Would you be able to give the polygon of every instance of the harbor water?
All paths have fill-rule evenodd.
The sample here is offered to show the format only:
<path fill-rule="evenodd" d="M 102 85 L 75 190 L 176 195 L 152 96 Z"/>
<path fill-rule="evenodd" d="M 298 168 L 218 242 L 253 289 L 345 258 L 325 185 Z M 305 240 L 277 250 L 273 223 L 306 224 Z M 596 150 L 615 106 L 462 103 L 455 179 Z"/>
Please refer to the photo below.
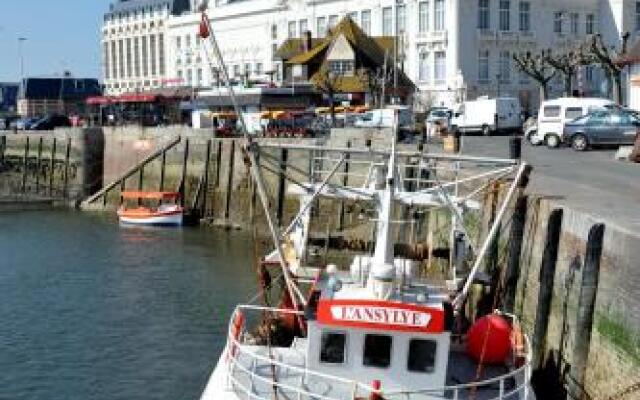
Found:
<path fill-rule="evenodd" d="M 76 399 L 88 400 L 197 399 L 224 345 L 227 319 L 235 304 L 247 301 L 255 292 L 255 276 L 252 269 L 253 254 L 250 235 L 194 228 L 172 229 L 121 228 L 113 219 L 71 212 L 27 212 L 0 215 L 0 400 Z"/>

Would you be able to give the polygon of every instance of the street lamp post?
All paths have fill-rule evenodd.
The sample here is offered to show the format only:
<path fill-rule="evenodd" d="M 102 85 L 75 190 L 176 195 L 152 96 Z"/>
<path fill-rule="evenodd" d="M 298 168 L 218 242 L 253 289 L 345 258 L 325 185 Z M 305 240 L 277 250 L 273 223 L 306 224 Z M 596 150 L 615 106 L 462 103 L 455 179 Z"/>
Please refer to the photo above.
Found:
<path fill-rule="evenodd" d="M 24 78 L 24 64 L 23 47 L 23 43 L 28 39 L 24 37 L 19 37 L 18 39 L 19 51 L 20 71 L 20 77 L 22 82 Z"/>

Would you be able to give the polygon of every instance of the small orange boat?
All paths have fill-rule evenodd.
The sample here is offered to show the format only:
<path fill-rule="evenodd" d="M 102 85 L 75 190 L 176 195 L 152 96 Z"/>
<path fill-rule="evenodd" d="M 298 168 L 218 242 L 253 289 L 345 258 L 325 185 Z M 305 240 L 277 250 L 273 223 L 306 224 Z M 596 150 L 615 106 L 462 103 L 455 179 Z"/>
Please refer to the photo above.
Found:
<path fill-rule="evenodd" d="M 122 205 L 118 210 L 117 214 L 121 223 L 127 224 L 151 226 L 179 226 L 183 224 L 184 208 L 178 203 L 181 197 L 180 193 L 174 192 L 123 192 L 121 196 L 122 198 Z M 157 200 L 160 205 L 153 207 L 140 205 L 142 200 Z M 126 204 L 128 200 L 134 200 L 138 200 L 138 205 L 134 208 L 128 208 Z"/>

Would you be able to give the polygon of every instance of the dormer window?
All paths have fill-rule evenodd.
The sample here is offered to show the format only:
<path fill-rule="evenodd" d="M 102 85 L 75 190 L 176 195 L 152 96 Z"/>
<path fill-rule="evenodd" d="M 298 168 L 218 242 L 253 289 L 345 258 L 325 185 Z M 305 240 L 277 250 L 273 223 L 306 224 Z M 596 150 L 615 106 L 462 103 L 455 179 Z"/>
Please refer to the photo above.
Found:
<path fill-rule="evenodd" d="M 354 60 L 334 60 L 330 62 L 330 68 L 331 72 L 337 75 L 353 75 L 354 69 Z"/>

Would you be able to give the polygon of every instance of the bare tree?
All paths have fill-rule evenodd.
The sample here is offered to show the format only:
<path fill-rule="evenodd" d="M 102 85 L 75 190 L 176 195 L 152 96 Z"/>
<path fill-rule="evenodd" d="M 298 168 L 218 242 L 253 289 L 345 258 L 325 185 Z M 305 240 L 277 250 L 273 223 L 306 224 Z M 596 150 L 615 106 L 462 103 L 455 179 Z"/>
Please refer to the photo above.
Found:
<path fill-rule="evenodd" d="M 329 99 L 330 106 L 331 123 L 332 127 L 336 127 L 335 105 L 334 107 L 335 96 L 339 91 L 343 76 L 333 72 L 327 67 L 323 65 L 314 79 L 315 86 Z"/>
<path fill-rule="evenodd" d="M 513 58 L 520 70 L 535 80 L 539 87 L 540 102 L 544 101 L 548 96 L 548 84 L 555 75 L 556 71 L 547 61 L 544 51 L 539 54 L 533 54 L 529 51 L 519 54 L 514 54 Z"/>
<path fill-rule="evenodd" d="M 361 68 L 356 71 L 356 76 L 365 89 L 370 95 L 372 100 L 372 106 L 376 108 L 380 107 L 382 102 L 381 98 L 382 94 L 382 90 L 384 86 L 390 84 L 392 80 L 393 74 L 392 70 L 385 71 L 383 67 L 379 67 L 374 70 L 367 68 Z"/>
<path fill-rule="evenodd" d="M 612 91 L 612 98 L 617 104 L 622 104 L 622 73 L 624 69 L 628 64 L 627 60 L 628 46 L 630 35 L 628 31 L 621 36 L 622 44 L 620 50 L 617 50 L 615 46 L 608 47 L 605 45 L 601 35 L 597 34 L 590 38 L 589 48 L 590 54 L 593 58 L 595 62 L 599 64 L 604 70 L 608 77 Z"/>
<path fill-rule="evenodd" d="M 564 96 L 571 96 L 573 92 L 573 78 L 577 72 L 580 66 L 590 64 L 590 58 L 584 44 L 583 44 L 576 48 L 556 55 L 555 56 L 550 48 L 545 52 L 542 53 L 545 61 L 559 73 L 562 74 L 564 82 Z"/>

